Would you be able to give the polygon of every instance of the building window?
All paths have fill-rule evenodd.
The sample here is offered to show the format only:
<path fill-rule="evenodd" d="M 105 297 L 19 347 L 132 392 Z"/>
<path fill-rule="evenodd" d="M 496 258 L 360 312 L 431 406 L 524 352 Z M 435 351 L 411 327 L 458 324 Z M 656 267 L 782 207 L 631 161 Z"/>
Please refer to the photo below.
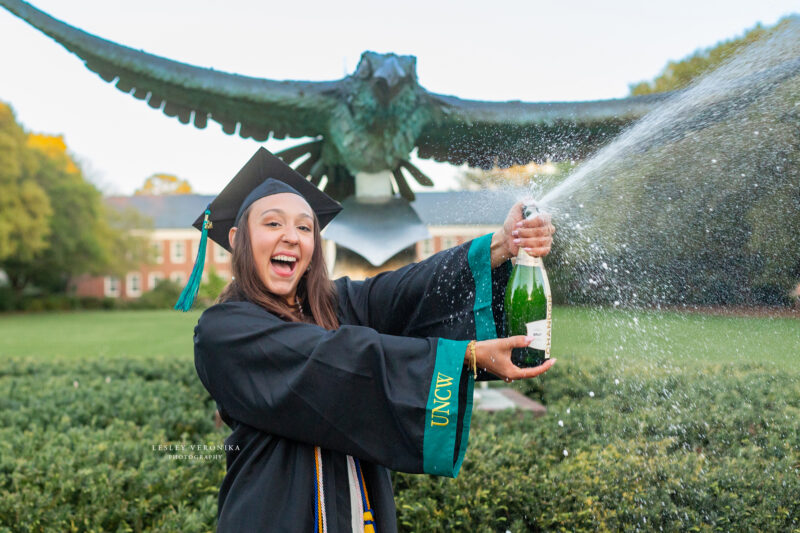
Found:
<path fill-rule="evenodd" d="M 446 237 L 442 237 L 442 249 L 448 249 L 453 247 L 457 245 L 458 243 L 458 238 L 454 236 L 448 236 Z"/>
<path fill-rule="evenodd" d="M 420 241 L 420 259 L 424 259 L 429 257 L 434 254 L 435 250 L 434 249 L 434 243 L 433 238 L 429 238 L 422 241 Z"/>
<path fill-rule="evenodd" d="M 163 278 L 163 274 L 159 272 L 151 272 L 148 276 L 148 290 L 153 290 Z"/>
<path fill-rule="evenodd" d="M 151 244 L 154 261 L 158 264 L 163 263 L 163 241 L 156 241 Z"/>
<path fill-rule="evenodd" d="M 180 285 L 184 285 L 186 277 L 184 272 L 173 272 L 170 276 L 170 280 Z"/>
<path fill-rule="evenodd" d="M 172 263 L 180 264 L 186 262 L 186 246 L 184 241 L 181 240 L 177 241 L 171 241 L 171 259 Z"/>
<path fill-rule="evenodd" d="M 115 298 L 120 296 L 120 286 L 119 279 L 115 277 L 111 276 L 106 276 L 104 279 L 104 295 L 107 297 L 111 297 Z"/>
<path fill-rule="evenodd" d="M 229 252 L 224 248 L 218 244 L 215 243 L 214 248 L 214 261 L 220 263 L 229 262 L 230 258 Z"/>
<path fill-rule="evenodd" d="M 126 292 L 127 296 L 132 297 L 139 297 L 142 291 L 141 282 L 141 274 L 136 272 L 132 273 L 129 273 L 126 278 Z"/>

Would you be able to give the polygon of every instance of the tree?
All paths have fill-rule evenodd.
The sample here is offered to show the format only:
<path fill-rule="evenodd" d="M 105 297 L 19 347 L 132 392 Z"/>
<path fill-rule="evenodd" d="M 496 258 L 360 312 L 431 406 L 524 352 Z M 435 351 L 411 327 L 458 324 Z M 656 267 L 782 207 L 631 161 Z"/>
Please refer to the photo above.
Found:
<path fill-rule="evenodd" d="M 682 89 L 686 87 L 694 80 L 718 67 L 734 56 L 744 48 L 773 34 L 790 23 L 790 17 L 785 17 L 774 26 L 767 28 L 762 27 L 760 23 L 747 31 L 742 36 L 721 42 L 710 48 L 699 50 L 688 57 L 678 61 L 670 61 L 661 73 L 652 81 L 645 81 L 630 85 L 630 95 L 633 96 L 665 92 Z"/>
<path fill-rule="evenodd" d="M 523 165 L 516 165 L 506 168 L 495 167 L 488 170 L 484 170 L 476 168 L 468 168 L 458 175 L 458 180 L 464 189 L 474 189 L 479 188 L 492 189 L 512 187 L 524 188 L 533 187 L 539 190 L 532 190 L 533 196 L 542 196 L 539 193 L 553 186 L 563 179 L 575 165 L 575 161 L 553 162 L 549 161 L 541 164 L 533 162 Z"/>
<path fill-rule="evenodd" d="M 13 112 L 9 106 L 0 101 L 0 267 L 5 259 L 16 258 L 28 261 L 47 248 L 51 230 L 50 221 L 52 210 L 49 198 L 45 192 L 33 178 L 35 163 L 34 157 L 27 148 L 25 134 L 23 130 L 17 123 Z"/>
<path fill-rule="evenodd" d="M 130 233 L 131 219 L 106 208 L 99 191 L 85 180 L 79 167 L 69 155 L 63 137 L 38 134 L 26 134 L 6 105 L 0 108 L 0 226 L 0 266 L 6 273 L 12 287 L 20 294 L 25 287 L 32 285 L 47 292 L 64 292 L 71 277 L 82 274 L 98 274 L 119 271 L 147 259 L 146 237 Z M 137 227 L 142 227 L 142 220 L 136 220 Z"/>
<path fill-rule="evenodd" d="M 168 174 L 159 173 L 154 174 L 147 178 L 141 187 L 135 191 L 134 195 L 173 195 L 190 194 L 193 192 L 191 187 L 187 180 L 182 180 L 175 176 Z"/>

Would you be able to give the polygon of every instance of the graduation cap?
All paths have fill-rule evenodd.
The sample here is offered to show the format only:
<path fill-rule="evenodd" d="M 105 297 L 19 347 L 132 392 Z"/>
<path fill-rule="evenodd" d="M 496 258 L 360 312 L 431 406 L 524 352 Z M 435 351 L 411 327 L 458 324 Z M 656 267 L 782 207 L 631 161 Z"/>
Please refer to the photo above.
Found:
<path fill-rule="evenodd" d="M 195 221 L 192 225 L 202 232 L 195 264 L 188 282 L 175 306 L 176 310 L 189 311 L 198 292 L 203 270 L 207 240 L 209 238 L 230 252 L 231 248 L 228 239 L 230 229 L 239 224 L 242 215 L 252 203 L 263 197 L 281 193 L 292 193 L 304 197 L 316 215 L 322 230 L 342 209 L 341 204 L 331 198 L 278 158 L 261 146 L 250 159 Z"/>

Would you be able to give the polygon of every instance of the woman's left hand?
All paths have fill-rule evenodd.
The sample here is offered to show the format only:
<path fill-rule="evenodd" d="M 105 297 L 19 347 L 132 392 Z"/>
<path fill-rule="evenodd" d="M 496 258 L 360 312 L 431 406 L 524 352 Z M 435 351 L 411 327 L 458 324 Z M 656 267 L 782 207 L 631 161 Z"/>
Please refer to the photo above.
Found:
<path fill-rule="evenodd" d="M 491 247 L 493 268 L 498 266 L 507 260 L 517 255 L 519 248 L 525 249 L 527 253 L 533 256 L 542 257 L 550 252 L 552 244 L 552 236 L 555 231 L 549 214 L 542 213 L 530 219 L 524 219 L 522 211 L 523 202 L 519 202 L 512 207 L 504 223 L 502 230 L 494 234 Z"/>

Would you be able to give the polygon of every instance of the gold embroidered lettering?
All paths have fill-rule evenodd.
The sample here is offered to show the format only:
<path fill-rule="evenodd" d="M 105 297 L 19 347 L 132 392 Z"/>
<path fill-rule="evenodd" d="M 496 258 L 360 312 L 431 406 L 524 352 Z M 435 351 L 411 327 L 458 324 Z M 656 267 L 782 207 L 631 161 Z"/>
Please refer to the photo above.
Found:
<path fill-rule="evenodd" d="M 434 393 L 433 406 L 431 414 L 431 426 L 447 426 L 449 423 L 449 417 L 450 413 L 449 408 L 452 391 L 451 387 L 453 382 L 453 378 L 438 372 Z"/>

